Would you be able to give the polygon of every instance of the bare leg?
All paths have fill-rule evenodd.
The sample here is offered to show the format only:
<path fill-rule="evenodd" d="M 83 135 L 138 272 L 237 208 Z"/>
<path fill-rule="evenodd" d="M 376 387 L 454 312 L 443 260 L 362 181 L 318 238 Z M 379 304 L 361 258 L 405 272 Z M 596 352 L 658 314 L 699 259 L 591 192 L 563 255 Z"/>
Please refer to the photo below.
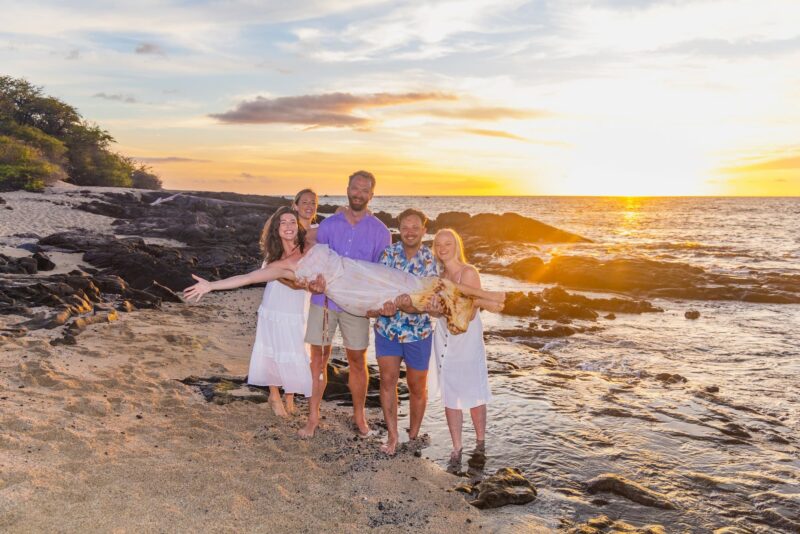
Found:
<path fill-rule="evenodd" d="M 294 400 L 294 393 L 287 393 L 283 396 L 285 397 L 285 402 L 286 410 L 289 415 L 293 415 L 297 412 Z"/>
<path fill-rule="evenodd" d="M 427 402 L 427 370 L 419 370 L 408 367 L 406 377 L 409 390 L 410 418 L 408 435 L 410 439 L 417 439 L 424 416 Z"/>
<path fill-rule="evenodd" d="M 365 408 L 368 378 L 368 373 L 366 361 L 366 349 L 362 350 L 346 349 L 349 368 L 348 384 L 353 402 L 354 422 L 357 427 L 360 434 L 364 437 L 368 434 L 370 430 L 366 420 Z"/>
<path fill-rule="evenodd" d="M 327 383 L 327 364 L 331 351 L 331 345 L 322 346 L 316 345 L 310 345 L 310 355 L 311 359 L 310 363 L 312 379 L 312 395 L 309 401 L 309 413 L 308 420 L 305 426 L 298 431 L 298 436 L 302 438 L 312 438 L 319 424 L 319 411 L 321 402 Z"/>
<path fill-rule="evenodd" d="M 381 450 L 387 454 L 391 455 L 395 454 L 398 441 L 398 426 L 397 422 L 398 416 L 397 384 L 398 384 L 401 359 L 399 356 L 382 356 L 377 359 L 380 372 L 380 391 L 381 405 L 388 433 L 387 443 L 381 446 Z"/>
<path fill-rule="evenodd" d="M 487 406 L 484 404 L 470 409 L 470 413 L 475 431 L 476 435 L 476 439 L 479 448 L 485 441 L 485 433 L 487 417 Z"/>
<path fill-rule="evenodd" d="M 283 402 L 281 398 L 280 389 L 276 386 L 269 386 L 269 404 L 274 414 L 282 418 L 286 418 L 288 415 L 284 406 Z"/>
<path fill-rule="evenodd" d="M 462 430 L 463 414 L 460 409 L 445 408 L 445 412 L 449 430 L 451 435 L 451 439 L 453 444 L 453 449 L 451 453 L 451 461 L 453 461 L 457 458 L 459 462 L 462 448 Z"/>

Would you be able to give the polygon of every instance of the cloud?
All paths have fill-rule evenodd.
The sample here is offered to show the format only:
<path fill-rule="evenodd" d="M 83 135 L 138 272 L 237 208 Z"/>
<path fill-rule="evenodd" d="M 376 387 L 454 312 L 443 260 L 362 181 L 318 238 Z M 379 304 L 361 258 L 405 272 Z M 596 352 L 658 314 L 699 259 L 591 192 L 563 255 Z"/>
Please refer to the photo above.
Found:
<path fill-rule="evenodd" d="M 272 177 L 263 175 L 256 175 L 251 173 L 245 172 L 241 172 L 238 176 L 238 178 L 243 178 L 249 180 L 270 181 L 274 180 Z"/>
<path fill-rule="evenodd" d="M 520 119 L 543 118 L 553 116 L 550 112 L 539 110 L 530 110 L 500 107 L 485 107 L 478 106 L 474 107 L 450 108 L 431 108 L 419 110 L 419 113 L 433 116 L 447 118 L 486 121 L 492 121 L 502 119 Z"/>
<path fill-rule="evenodd" d="M 136 103 L 138 102 L 133 96 L 120 94 L 108 94 L 104 92 L 100 92 L 93 95 L 94 98 L 98 98 L 113 101 L 117 101 L 127 103 Z"/>
<path fill-rule="evenodd" d="M 135 50 L 135 54 L 150 55 L 166 55 L 165 50 L 159 45 L 154 43 L 148 42 L 143 42 L 138 45 Z"/>
<path fill-rule="evenodd" d="M 325 94 L 271 98 L 257 97 L 253 100 L 240 102 L 233 110 L 209 116 L 225 123 L 240 124 L 269 124 L 273 123 L 300 124 L 311 127 L 366 128 L 372 123 L 372 119 L 354 114 L 358 110 L 409 104 L 423 101 L 440 100 L 456 100 L 456 96 L 443 93 L 378 93 L 366 95 L 355 95 L 348 93 L 329 93 Z"/>
<path fill-rule="evenodd" d="M 729 167 L 724 169 L 725 172 L 732 173 L 748 173 L 770 171 L 800 171 L 800 155 L 793 155 L 793 156 L 773 158 L 755 163 Z"/>
<path fill-rule="evenodd" d="M 530 142 L 527 138 L 520 136 L 507 132 L 498 130 L 466 128 L 462 130 L 463 132 L 482 136 L 502 138 L 509 139 L 526 142 Z"/>
<path fill-rule="evenodd" d="M 70 60 L 75 60 L 79 59 L 80 55 L 80 51 L 77 49 L 72 49 L 65 57 L 65 59 Z"/>
<path fill-rule="evenodd" d="M 526 0 L 508 0 L 499 4 L 493 0 L 441 0 L 436 2 L 408 2 L 389 4 L 379 10 L 363 11 L 360 17 L 352 18 L 343 24 L 337 19 L 329 20 L 311 19 L 291 31 L 296 40 L 285 45 L 292 52 L 326 62 L 350 62 L 392 59 L 408 60 L 433 59 L 462 53 L 496 51 L 503 51 L 506 47 L 505 36 L 518 32 L 527 34 L 536 27 L 520 16 L 519 10 L 525 8 Z"/>
<path fill-rule="evenodd" d="M 177 163 L 200 162 L 208 162 L 211 160 L 201 159 L 188 158 L 182 157 L 169 156 L 165 157 L 135 157 L 132 159 L 146 163 L 153 163 L 157 164 L 162 163 Z"/>

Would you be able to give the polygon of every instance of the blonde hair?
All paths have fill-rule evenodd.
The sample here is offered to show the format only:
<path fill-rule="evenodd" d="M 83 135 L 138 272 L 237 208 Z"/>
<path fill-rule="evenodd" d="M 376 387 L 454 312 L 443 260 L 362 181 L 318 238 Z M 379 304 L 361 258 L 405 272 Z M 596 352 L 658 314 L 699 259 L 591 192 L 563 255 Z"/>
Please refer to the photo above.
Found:
<path fill-rule="evenodd" d="M 461 263 L 466 265 L 467 263 L 466 257 L 465 255 L 463 241 L 461 237 L 454 229 L 450 228 L 444 228 L 437 231 L 434 237 L 434 255 L 435 253 L 435 246 L 436 240 L 441 234 L 446 233 L 450 233 L 453 237 L 455 241 L 457 250 L 456 251 L 456 259 Z"/>

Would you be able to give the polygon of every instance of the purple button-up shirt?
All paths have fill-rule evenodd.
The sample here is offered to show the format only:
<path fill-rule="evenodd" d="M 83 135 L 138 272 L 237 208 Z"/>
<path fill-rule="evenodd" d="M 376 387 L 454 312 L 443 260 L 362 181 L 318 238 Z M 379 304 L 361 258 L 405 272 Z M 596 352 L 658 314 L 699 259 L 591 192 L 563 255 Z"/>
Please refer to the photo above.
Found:
<path fill-rule="evenodd" d="M 334 251 L 344 257 L 378 263 L 385 248 L 391 244 L 391 235 L 387 227 L 373 215 L 369 214 L 364 217 L 354 226 L 350 224 L 343 212 L 327 217 L 318 227 L 316 239 L 317 243 L 326 244 Z M 321 294 L 314 294 L 311 299 L 312 304 L 324 307 L 325 297 Z M 329 299 L 328 304 L 329 309 L 338 312 L 342 309 Z"/>

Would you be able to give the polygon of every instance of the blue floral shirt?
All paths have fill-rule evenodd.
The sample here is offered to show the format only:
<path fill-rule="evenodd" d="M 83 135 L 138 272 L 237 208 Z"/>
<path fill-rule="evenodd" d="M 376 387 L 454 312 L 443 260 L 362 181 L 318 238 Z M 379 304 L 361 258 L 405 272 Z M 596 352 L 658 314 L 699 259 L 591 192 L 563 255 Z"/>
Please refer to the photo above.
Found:
<path fill-rule="evenodd" d="M 433 329 L 429 315 L 424 313 L 416 314 L 410 314 L 399 311 L 392 317 L 382 316 L 377 318 L 375 326 L 376 332 L 393 341 L 404 343 L 419 341 L 424 339 L 431 335 Z M 422 277 L 438 275 L 438 265 L 429 246 L 422 245 L 416 255 L 407 261 L 402 242 L 399 241 L 385 248 L 379 263 Z"/>

